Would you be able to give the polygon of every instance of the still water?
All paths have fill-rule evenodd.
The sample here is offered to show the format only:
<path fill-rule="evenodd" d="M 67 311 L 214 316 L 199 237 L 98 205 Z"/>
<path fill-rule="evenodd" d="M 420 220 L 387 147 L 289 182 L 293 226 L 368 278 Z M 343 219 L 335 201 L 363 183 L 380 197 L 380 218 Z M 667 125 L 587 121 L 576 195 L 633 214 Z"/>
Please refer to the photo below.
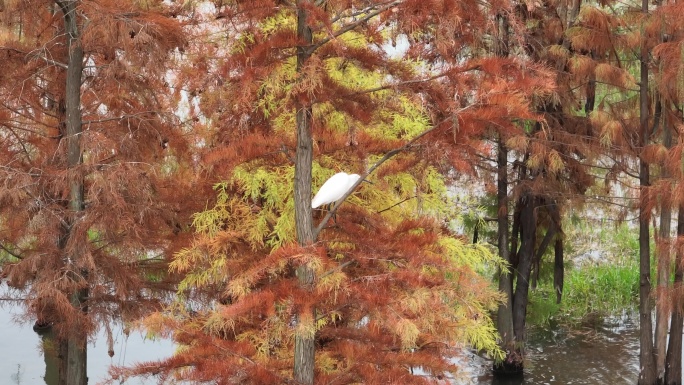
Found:
<path fill-rule="evenodd" d="M 467 366 L 453 383 L 457 385 L 575 385 L 636 384 L 638 375 L 638 329 L 631 318 L 621 317 L 594 328 L 581 328 L 570 331 L 556 330 L 531 330 L 524 379 L 505 381 L 492 377 L 490 370 L 492 363 L 473 354 L 463 357 L 462 362 Z M 0 384 L 17 385 L 45 385 L 46 363 L 41 348 L 41 337 L 33 331 L 31 324 L 14 322 L 20 311 L 18 307 L 3 306 L 0 310 Z M 115 346 L 115 355 L 110 359 L 105 335 L 101 334 L 89 345 L 88 368 L 89 384 L 98 384 L 105 379 L 110 365 L 125 365 L 170 356 L 175 348 L 169 340 L 149 340 L 136 331 L 125 337 L 120 328 L 114 330 Z M 149 385 L 157 383 L 153 380 L 132 379 L 121 385 Z"/>
<path fill-rule="evenodd" d="M 43 355 L 41 337 L 33 331 L 31 323 L 21 323 L 15 322 L 21 313 L 20 307 L 5 305 L 0 308 L 0 385 L 30 385 L 51 384 L 50 377 L 54 373 L 46 373 L 46 359 Z M 146 361 L 169 356 L 173 353 L 174 347 L 170 340 L 147 340 L 140 332 L 131 332 L 128 336 L 124 335 L 122 327 L 112 329 L 114 340 L 114 356 L 110 358 L 108 354 L 107 339 L 103 333 L 99 334 L 88 347 L 88 370 L 89 384 L 95 385 L 107 379 L 107 371 L 111 365 L 131 365 L 137 362 Z M 153 379 L 145 381 L 139 379 L 127 380 L 121 385 L 151 385 L 156 383 Z"/>
<path fill-rule="evenodd" d="M 520 379 L 512 379 L 504 380 L 496 378 L 490 373 L 491 363 L 474 355 L 470 356 L 470 365 L 468 378 L 459 380 L 456 384 L 479 385 L 553 385 L 603 385 L 608 384 L 623 385 L 636 384 L 638 379 L 639 345 L 637 319 L 624 316 L 608 320 L 602 325 L 571 330 L 556 329 L 532 330 L 527 348 L 524 377 Z"/>

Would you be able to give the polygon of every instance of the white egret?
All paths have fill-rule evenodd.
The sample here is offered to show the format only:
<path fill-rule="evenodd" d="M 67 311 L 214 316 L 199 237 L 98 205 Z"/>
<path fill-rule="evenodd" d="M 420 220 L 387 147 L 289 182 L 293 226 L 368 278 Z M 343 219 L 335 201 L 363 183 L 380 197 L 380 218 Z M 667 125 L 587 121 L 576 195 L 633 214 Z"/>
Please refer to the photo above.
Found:
<path fill-rule="evenodd" d="M 316 208 L 322 205 L 334 203 L 341 199 L 360 178 L 360 175 L 356 174 L 349 174 L 342 172 L 340 172 L 329 178 L 321 187 L 312 200 L 312 208 Z"/>

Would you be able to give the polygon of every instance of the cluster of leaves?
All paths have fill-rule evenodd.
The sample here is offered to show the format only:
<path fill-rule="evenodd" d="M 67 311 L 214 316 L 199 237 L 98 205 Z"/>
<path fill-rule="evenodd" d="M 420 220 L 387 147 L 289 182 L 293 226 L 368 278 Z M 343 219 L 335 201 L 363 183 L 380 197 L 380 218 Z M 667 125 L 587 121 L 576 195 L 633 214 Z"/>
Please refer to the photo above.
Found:
<path fill-rule="evenodd" d="M 277 207 L 269 206 L 263 193 L 254 198 L 249 188 L 263 183 L 262 177 L 250 183 L 235 178 L 233 182 L 217 185 L 218 197 L 216 206 L 195 216 L 196 239 L 192 247 L 177 254 L 171 267 L 186 276 L 181 285 L 183 297 L 168 313 L 161 313 L 146 320 L 144 325 L 152 332 L 173 336 L 183 347 L 174 358 L 161 364 L 164 369 L 182 368 L 199 361 L 203 364 L 182 371 L 182 378 L 207 381 L 223 376 L 233 382 L 248 381 L 255 383 L 286 382 L 291 373 L 294 337 L 296 333 L 315 334 L 317 343 L 317 371 L 319 380 L 391 378 L 399 380 L 409 375 L 405 367 L 418 367 L 435 374 L 457 369 L 448 363 L 448 357 L 458 353 L 458 347 L 469 345 L 498 354 L 489 313 L 500 297 L 475 271 L 485 263 L 498 263 L 485 248 L 466 244 L 443 229 L 432 219 L 394 213 L 375 214 L 372 199 L 354 199 L 339 213 L 336 225 L 325 231 L 315 247 L 303 248 L 293 244 L 292 221 L 284 220 L 289 229 L 282 233 L 268 219 L 274 210 L 286 216 L 292 205 L 291 195 L 287 191 Z M 304 263 L 315 271 L 318 278 L 310 290 L 299 288 L 293 267 Z M 300 307 L 315 307 L 316 320 L 302 320 L 294 329 L 293 319 Z M 380 189 L 374 186 L 359 192 L 363 198 L 382 193 L 392 194 L 392 189 Z M 277 180 L 283 176 L 274 171 L 270 179 Z M 276 236 L 283 244 L 270 245 Z M 254 203 L 264 198 L 263 207 Z"/>
<path fill-rule="evenodd" d="M 469 345 L 502 359 L 489 314 L 502 298 L 478 272 L 486 265 L 505 267 L 483 246 L 470 245 L 453 234 L 445 223 L 456 213 L 446 189 L 455 171 L 469 171 L 483 146 L 477 136 L 493 126 L 519 130 L 512 120 L 538 118 L 530 109 L 531 96 L 547 94 L 551 86 L 545 69 L 516 59 L 507 61 L 472 55 L 467 41 L 484 39 L 485 19 L 505 6 L 496 3 L 484 8 L 474 3 L 461 27 L 452 24 L 467 9 L 459 2 L 435 2 L 435 8 L 413 1 L 364 4 L 329 2 L 320 7 L 309 1 L 298 5 L 309 12 L 307 22 L 313 29 L 314 45 L 302 48 L 296 38 L 296 7 L 260 2 L 217 4 L 218 23 L 209 14 L 197 30 L 207 32 L 185 51 L 187 61 L 208 71 L 201 77 L 192 69 L 179 71 L 179 80 L 190 87 L 197 130 L 207 133 L 205 163 L 220 177 L 214 205 L 194 216 L 195 240 L 175 256 L 170 268 L 184 276 L 175 305 L 144 320 L 144 326 L 155 333 L 173 337 L 182 347 L 171 359 L 116 371 L 117 375 L 160 373 L 161 377 L 225 383 L 291 383 L 296 337 L 313 336 L 316 347 L 316 381 L 348 383 L 420 383 L 442 377 L 459 369 L 448 359 Z M 333 223 L 323 228 L 313 246 L 295 243 L 295 200 L 293 189 L 296 115 L 299 104 L 312 106 L 314 154 L 312 185 L 319 185 L 338 170 L 361 173 L 374 166 L 369 182 L 346 201 Z M 411 43 L 405 58 L 389 58 L 384 45 L 410 29 Z M 304 265 L 317 277 L 304 287 L 295 272 Z M 304 64 L 294 58 L 298 48 L 311 50 Z M 413 376 L 411 368 L 419 368 L 430 376 Z M 534 75 L 526 75 L 522 68 L 532 69 Z"/>
<path fill-rule="evenodd" d="M 165 287 L 160 277 L 167 277 L 164 252 L 173 250 L 184 212 L 197 209 L 186 188 L 193 173 L 185 159 L 191 152 L 182 128 L 169 108 L 176 103 L 164 95 L 167 64 L 174 51 L 186 45 L 186 37 L 178 20 L 160 14 L 161 6 L 151 9 L 134 2 L 103 1 L 74 2 L 46 1 L 3 3 L 0 27 L 5 68 L 0 75 L 0 182 L 0 246 L 10 258 L 3 265 L 2 275 L 12 287 L 21 289 L 29 315 L 43 323 L 52 323 L 62 336 L 79 334 L 84 339 L 99 326 L 120 318 L 133 319 L 160 303 L 151 293 Z M 77 30 L 75 40 L 83 51 L 85 69 L 73 76 L 80 85 L 80 94 L 66 94 L 67 69 L 75 68 L 64 28 L 65 6 L 72 6 Z M 74 111 L 67 113 L 67 98 L 80 100 L 78 133 L 69 137 L 66 126 Z M 79 290 L 89 291 L 82 306 L 74 306 L 70 297 Z M 79 143 L 75 148 L 68 145 L 71 140 Z"/>

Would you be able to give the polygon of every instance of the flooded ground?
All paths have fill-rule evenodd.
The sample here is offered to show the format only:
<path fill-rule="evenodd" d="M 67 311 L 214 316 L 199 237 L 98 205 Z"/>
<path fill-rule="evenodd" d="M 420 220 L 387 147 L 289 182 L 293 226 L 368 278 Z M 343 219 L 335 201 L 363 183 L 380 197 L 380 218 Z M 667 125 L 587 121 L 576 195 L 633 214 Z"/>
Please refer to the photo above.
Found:
<path fill-rule="evenodd" d="M 575 385 L 636 384 L 638 375 L 638 329 L 633 319 L 622 317 L 595 328 L 581 328 L 570 331 L 560 329 L 531 330 L 524 378 L 515 380 L 503 380 L 492 377 L 490 362 L 473 354 L 464 357 L 462 362 L 467 365 L 462 374 L 453 383 L 457 385 Z M 0 308 L 0 384 L 19 385 L 33 385 L 46 384 L 46 363 L 41 350 L 41 337 L 32 330 L 31 324 L 17 324 L 14 320 L 19 309 L 6 307 Z M 89 347 L 88 366 L 89 384 L 96 384 L 104 380 L 110 365 L 128 365 L 138 362 L 169 356 L 174 348 L 170 341 L 148 341 L 137 331 L 126 337 L 119 328 L 115 332 L 115 355 L 110 359 L 105 336 L 99 335 Z M 149 385 L 156 383 L 152 380 L 144 381 L 135 378 L 121 385 Z"/>
<path fill-rule="evenodd" d="M 474 355 L 470 357 L 470 368 L 469 378 L 459 380 L 456 384 L 471 385 L 553 385 L 577 385 L 636 384 L 638 377 L 639 344 L 637 319 L 622 317 L 609 320 L 605 324 L 592 328 L 588 327 L 567 331 L 561 329 L 551 330 L 531 330 L 523 378 L 502 380 L 494 377 L 490 371 L 492 363 Z"/>
<path fill-rule="evenodd" d="M 46 358 L 43 354 L 41 336 L 34 332 L 30 323 L 17 323 L 16 320 L 21 310 L 17 307 L 7 305 L 0 308 L 0 384 L 7 385 L 51 385 L 54 373 L 46 373 Z M 174 350 L 173 344 L 167 340 L 155 340 L 146 339 L 138 332 L 133 332 L 128 336 L 124 335 L 123 331 L 121 327 L 114 329 L 114 357 L 109 357 L 105 334 L 99 334 L 88 347 L 88 370 L 89 384 L 98 384 L 106 378 L 108 369 L 112 365 L 130 365 L 136 362 L 166 357 L 172 354 Z M 133 379 L 120 385 L 150 385 L 157 383 L 152 380 L 144 381 L 139 379 Z"/>

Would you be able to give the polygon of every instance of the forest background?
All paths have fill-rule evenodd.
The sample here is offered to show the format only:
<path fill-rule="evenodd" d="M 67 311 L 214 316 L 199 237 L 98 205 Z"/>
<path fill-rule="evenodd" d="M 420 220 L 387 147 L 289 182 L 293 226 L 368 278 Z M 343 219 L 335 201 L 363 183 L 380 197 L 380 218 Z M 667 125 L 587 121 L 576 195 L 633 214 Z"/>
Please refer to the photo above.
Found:
<path fill-rule="evenodd" d="M 0 49 L 5 65 L 0 77 L 0 243 L 3 281 L 16 290 L 30 320 L 55 329 L 61 384 L 86 384 L 86 341 L 100 328 L 110 333 L 112 323 L 138 323 L 150 333 L 171 337 L 181 347 L 171 359 L 112 371 L 115 377 L 156 374 L 159 379 L 222 383 L 429 383 L 443 381 L 459 368 L 450 360 L 464 345 L 488 352 L 502 374 L 522 371 L 528 299 L 547 249 L 553 260 L 554 294 L 562 301 L 566 246 L 573 241 L 563 229 L 570 213 L 578 209 L 597 210 L 609 220 L 635 222 L 639 270 L 640 384 L 681 383 L 682 319 L 682 251 L 678 236 L 684 232 L 681 144 L 684 16 L 682 3 L 562 0 L 542 2 L 421 0 L 159 1 L 14 0 L 0 3 Z M 452 191 L 463 183 L 478 187 L 492 209 L 496 248 L 486 247 L 475 225 L 473 240 L 456 233 L 450 223 L 459 213 Z M 312 190 L 338 171 L 355 172 L 373 184 L 357 184 L 328 211 L 311 210 Z M 495 285 L 487 274 L 496 269 Z"/>

